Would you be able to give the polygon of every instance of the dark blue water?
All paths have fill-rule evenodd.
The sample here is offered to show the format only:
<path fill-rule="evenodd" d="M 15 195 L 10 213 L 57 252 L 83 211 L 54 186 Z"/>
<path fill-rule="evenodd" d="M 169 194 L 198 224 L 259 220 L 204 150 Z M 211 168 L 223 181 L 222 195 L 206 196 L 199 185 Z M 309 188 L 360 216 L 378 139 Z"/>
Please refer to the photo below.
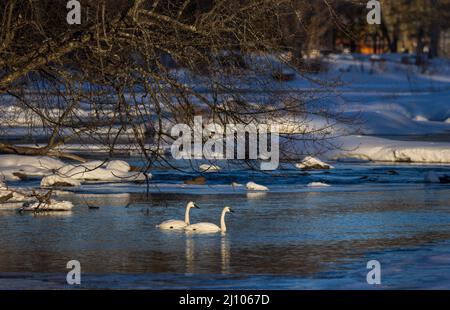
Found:
<path fill-rule="evenodd" d="M 223 173 L 209 176 L 207 185 L 187 186 L 167 172 L 155 172 L 150 193 L 146 195 L 146 186 L 126 184 L 115 185 L 89 184 L 74 192 L 60 193 L 60 199 L 69 200 L 76 204 L 72 212 L 52 214 L 19 215 L 11 211 L 0 211 L 0 288 L 69 288 L 65 283 L 66 263 L 72 259 L 80 260 L 82 271 L 82 284 L 79 288 L 162 288 L 251 289 L 356 288 L 360 289 L 387 288 L 450 288 L 450 189 L 448 184 L 424 184 L 423 173 L 429 170 L 448 172 L 449 168 L 444 166 L 415 166 L 411 165 L 389 166 L 378 165 L 366 166 L 339 165 L 334 170 L 306 175 L 291 171 L 281 171 L 277 177 L 245 172 L 231 174 Z M 191 222 L 207 221 L 218 223 L 220 212 L 224 205 L 231 205 L 236 212 L 226 217 L 228 229 L 227 235 L 187 235 L 182 232 L 161 232 L 154 225 L 171 218 L 183 219 L 184 205 L 192 199 L 202 208 L 191 211 Z M 228 185 L 229 180 L 244 182 L 251 179 L 270 186 L 269 193 L 248 193 L 243 189 L 234 189 Z M 374 287 L 366 283 L 367 261 L 377 259 L 381 264 L 382 285 Z M 327 188 L 309 188 L 304 185 L 311 181 L 322 181 L 332 185 Z M 101 207 L 90 210 L 87 205 Z"/>

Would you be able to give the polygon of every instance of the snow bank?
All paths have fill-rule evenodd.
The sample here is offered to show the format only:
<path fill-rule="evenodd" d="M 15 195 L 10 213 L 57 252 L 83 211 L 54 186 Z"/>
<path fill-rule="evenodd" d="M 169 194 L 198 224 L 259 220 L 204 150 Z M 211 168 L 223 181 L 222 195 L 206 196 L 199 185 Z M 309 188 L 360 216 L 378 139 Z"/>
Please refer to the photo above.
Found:
<path fill-rule="evenodd" d="M 51 199 L 50 203 L 40 204 L 32 194 L 23 189 L 21 190 L 17 190 L 9 189 L 4 182 L 0 181 L 0 210 L 10 210 L 33 211 L 39 210 L 48 211 L 67 211 L 72 209 L 73 205 L 70 201 L 58 201 Z M 50 179 L 59 180 L 58 178 L 48 178 L 50 184 Z M 33 193 L 37 192 L 34 189 Z M 39 189 L 38 192 L 39 195 Z"/>
<path fill-rule="evenodd" d="M 5 203 L 1 203 L 0 206 L 0 211 L 14 211 L 20 209 L 23 205 L 23 203 L 21 202 L 7 202 Z"/>
<path fill-rule="evenodd" d="M 334 167 L 330 165 L 325 163 L 318 159 L 311 156 L 308 156 L 304 158 L 301 163 L 296 164 L 295 166 L 300 169 L 327 169 L 334 168 Z"/>
<path fill-rule="evenodd" d="M 248 182 L 246 185 L 247 190 L 256 191 L 268 191 L 269 189 L 268 187 L 254 183 L 255 182 Z"/>
<path fill-rule="evenodd" d="M 49 203 L 42 203 L 36 202 L 23 207 L 20 211 L 38 211 L 36 210 L 45 211 L 69 211 L 73 208 L 73 204 L 69 201 L 57 201 L 52 199 Z"/>
<path fill-rule="evenodd" d="M 131 169 L 130 165 L 126 162 L 121 160 L 114 160 L 107 162 L 107 163 L 105 167 L 107 169 L 120 171 L 125 172 L 129 172 Z"/>
<path fill-rule="evenodd" d="M 106 161 L 93 161 L 77 164 L 65 164 L 64 162 L 49 157 L 41 156 L 0 155 L 0 178 L 9 181 L 17 181 L 28 178 L 42 178 L 41 185 L 43 187 L 59 185 L 79 186 L 81 181 L 111 181 L 115 182 L 126 181 L 143 181 L 146 179 L 143 173 L 131 172 L 131 167 L 127 162 L 119 160 Z"/>
<path fill-rule="evenodd" d="M 31 199 L 30 198 L 18 192 L 10 190 L 0 190 L 0 203 L 11 202 L 23 202 L 28 201 Z"/>
<path fill-rule="evenodd" d="M 31 199 L 30 198 L 16 191 L 10 190 L 4 182 L 0 181 L 0 204 L 6 203 L 17 202 L 29 201 Z"/>
<path fill-rule="evenodd" d="M 324 59 L 329 70 L 318 75 L 319 80 L 326 81 L 339 80 L 336 90 L 340 95 L 330 99 L 330 102 L 334 102 L 341 106 L 344 115 L 350 117 L 354 116 L 361 120 L 361 126 L 357 125 L 355 129 L 360 133 L 368 135 L 417 135 L 446 134 L 450 129 L 450 124 L 444 121 L 450 117 L 450 110 L 448 106 L 448 99 L 450 95 L 450 63 L 446 60 L 437 58 L 430 61 L 428 68 L 429 72 L 423 73 L 420 67 L 402 64 L 403 54 L 385 54 L 380 57 L 386 60 L 383 64 L 383 68 L 374 68 L 374 63 L 369 56 L 354 54 L 353 60 L 344 55 L 332 55 Z M 306 85 L 306 79 L 299 79 L 298 84 Z"/>
<path fill-rule="evenodd" d="M 7 191 L 1 191 L 0 189 L 0 203 L 4 203 L 10 200 L 13 196 L 13 194 L 11 192 Z"/>
<path fill-rule="evenodd" d="M 11 155 L 0 155 L 0 168 L 6 168 L 15 166 L 16 167 L 25 166 L 45 169 L 49 170 L 53 169 L 57 169 L 65 165 L 63 162 L 59 160 L 44 156 L 33 156 Z"/>
<path fill-rule="evenodd" d="M 29 166 L 19 166 L 21 167 L 1 168 L 0 169 L 0 177 L 5 180 L 8 181 L 19 181 L 25 179 L 29 179 L 40 178 L 45 175 L 49 173 L 51 173 L 52 172 L 46 169 L 40 169 L 35 167 Z"/>
<path fill-rule="evenodd" d="M 30 178 L 40 178 L 51 173 L 54 170 L 64 166 L 63 162 L 50 157 L 40 156 L 32 156 L 10 155 L 0 155 L 0 177 L 8 181 L 17 181 Z"/>
<path fill-rule="evenodd" d="M 65 177 L 57 175 L 51 175 L 49 176 L 45 176 L 41 181 L 40 186 L 44 188 L 47 187 L 58 186 L 62 187 L 67 186 L 77 187 L 81 185 L 80 181 L 69 177 Z"/>
<path fill-rule="evenodd" d="M 374 161 L 393 162 L 437 163 L 450 163 L 450 143 L 427 142 L 407 141 L 398 141 L 380 138 L 363 136 L 349 136 L 338 139 L 342 150 L 335 150 L 327 153 L 328 157 L 333 160 L 341 160 L 348 158 Z"/>
<path fill-rule="evenodd" d="M 146 179 L 144 173 L 123 171 L 125 170 L 129 170 L 124 163 L 119 163 L 121 164 L 115 163 L 112 166 L 116 169 L 109 169 L 108 166 L 103 164 L 103 162 L 95 161 L 74 165 L 72 164 L 66 165 L 62 167 L 58 170 L 58 174 L 66 178 L 70 178 L 75 180 L 86 181 L 111 181 L 115 182 L 126 181 L 145 181 Z"/>

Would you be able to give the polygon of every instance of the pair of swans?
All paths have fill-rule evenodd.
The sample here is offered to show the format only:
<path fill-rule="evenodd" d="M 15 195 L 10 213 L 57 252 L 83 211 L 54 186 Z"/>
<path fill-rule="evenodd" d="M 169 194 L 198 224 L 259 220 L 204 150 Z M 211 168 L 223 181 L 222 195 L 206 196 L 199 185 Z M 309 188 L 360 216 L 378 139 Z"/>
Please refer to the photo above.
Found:
<path fill-rule="evenodd" d="M 168 220 L 161 223 L 157 227 L 164 230 L 184 230 L 188 232 L 195 233 L 214 233 L 219 232 L 226 233 L 225 214 L 231 212 L 232 214 L 233 210 L 229 207 L 225 207 L 222 211 L 220 219 L 220 227 L 215 224 L 206 222 L 197 223 L 191 225 L 189 215 L 191 208 L 200 208 L 193 202 L 189 202 L 186 207 L 185 214 L 185 221 L 177 220 Z"/>

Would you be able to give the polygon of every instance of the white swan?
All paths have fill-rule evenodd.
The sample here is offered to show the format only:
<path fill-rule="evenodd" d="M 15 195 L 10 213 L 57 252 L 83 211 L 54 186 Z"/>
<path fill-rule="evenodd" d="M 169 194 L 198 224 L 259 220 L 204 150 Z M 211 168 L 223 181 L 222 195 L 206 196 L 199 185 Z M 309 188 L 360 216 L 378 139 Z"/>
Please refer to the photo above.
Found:
<path fill-rule="evenodd" d="M 229 212 L 231 213 L 234 211 L 229 207 L 225 207 L 222 212 L 221 214 L 220 221 L 220 227 L 212 223 L 202 222 L 203 223 L 198 223 L 186 226 L 185 229 L 187 232 L 198 233 L 215 233 L 220 232 L 225 233 L 226 231 L 225 218 L 225 214 Z"/>
<path fill-rule="evenodd" d="M 156 226 L 158 227 L 158 228 L 166 230 L 179 230 L 183 229 L 190 224 L 190 222 L 189 213 L 191 208 L 199 208 L 195 203 L 191 201 L 186 206 L 185 215 L 185 219 L 184 221 L 180 220 L 168 220 L 163 222 Z"/>

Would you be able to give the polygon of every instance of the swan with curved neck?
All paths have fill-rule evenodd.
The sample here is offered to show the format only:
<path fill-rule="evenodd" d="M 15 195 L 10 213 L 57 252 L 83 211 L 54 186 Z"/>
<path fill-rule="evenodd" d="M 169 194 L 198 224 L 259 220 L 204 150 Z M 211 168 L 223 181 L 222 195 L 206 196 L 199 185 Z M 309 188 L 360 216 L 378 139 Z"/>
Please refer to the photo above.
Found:
<path fill-rule="evenodd" d="M 215 233 L 220 232 L 225 233 L 227 230 L 225 222 L 225 217 L 226 213 L 232 213 L 233 211 L 230 207 L 226 206 L 223 210 L 221 214 L 220 221 L 220 227 L 212 223 L 202 222 L 203 223 L 198 223 L 186 226 L 185 229 L 187 232 L 198 233 Z"/>
<path fill-rule="evenodd" d="M 160 229 L 169 230 L 181 230 L 185 228 L 186 226 L 190 225 L 190 219 L 189 215 L 191 207 L 192 208 L 199 208 L 195 203 L 191 201 L 186 206 L 185 215 L 185 219 L 184 221 L 180 220 L 168 220 L 163 222 L 156 226 Z"/>

